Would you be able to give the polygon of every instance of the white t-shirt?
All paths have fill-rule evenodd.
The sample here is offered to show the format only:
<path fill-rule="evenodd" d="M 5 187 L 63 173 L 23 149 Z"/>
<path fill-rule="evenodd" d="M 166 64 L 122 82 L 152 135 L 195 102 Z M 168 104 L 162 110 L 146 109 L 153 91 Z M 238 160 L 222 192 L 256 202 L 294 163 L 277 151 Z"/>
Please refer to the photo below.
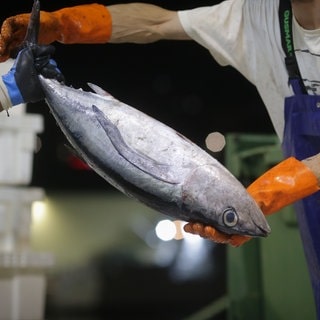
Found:
<path fill-rule="evenodd" d="M 230 65 L 236 69 L 246 78 L 255 85 L 267 109 L 276 132 L 280 140 L 282 140 L 284 125 L 284 98 L 293 94 L 292 90 L 288 85 L 288 76 L 284 62 L 284 53 L 282 49 L 278 14 L 279 0 L 226 0 L 217 5 L 181 11 L 178 12 L 179 18 L 187 34 L 198 43 L 208 49 L 216 61 L 223 66 Z M 320 30 L 304 30 L 293 18 L 293 29 L 294 45 L 301 74 L 309 94 L 320 94 Z"/>

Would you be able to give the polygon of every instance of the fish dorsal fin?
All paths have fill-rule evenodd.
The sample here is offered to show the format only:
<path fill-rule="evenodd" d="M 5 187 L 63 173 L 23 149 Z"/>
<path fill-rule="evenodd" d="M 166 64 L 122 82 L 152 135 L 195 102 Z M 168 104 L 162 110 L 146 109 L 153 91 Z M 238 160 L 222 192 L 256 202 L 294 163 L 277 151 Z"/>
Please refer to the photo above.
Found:
<path fill-rule="evenodd" d="M 107 117 L 100 109 L 93 105 L 92 108 L 95 114 L 98 121 L 106 133 L 114 147 L 121 156 L 133 165 L 142 171 L 152 176 L 157 179 L 171 184 L 176 184 L 180 182 L 170 173 L 170 165 L 160 163 L 146 155 L 135 150 L 127 145 L 118 129 Z"/>
<path fill-rule="evenodd" d="M 96 93 L 102 96 L 108 97 L 112 96 L 109 93 L 100 87 L 96 85 L 91 83 L 87 83 L 88 86 Z"/>

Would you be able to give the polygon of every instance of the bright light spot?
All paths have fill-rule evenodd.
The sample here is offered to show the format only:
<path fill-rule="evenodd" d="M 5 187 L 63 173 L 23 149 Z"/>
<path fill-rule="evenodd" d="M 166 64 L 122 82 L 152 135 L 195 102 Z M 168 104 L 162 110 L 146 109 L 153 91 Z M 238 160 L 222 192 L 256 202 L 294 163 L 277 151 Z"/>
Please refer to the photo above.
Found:
<path fill-rule="evenodd" d="M 45 203 L 42 201 L 36 201 L 32 203 L 32 218 L 34 223 L 38 223 L 40 222 L 44 219 L 45 213 Z"/>
<path fill-rule="evenodd" d="M 175 223 L 169 220 L 161 220 L 156 226 L 155 231 L 158 238 L 164 241 L 168 241 L 174 239 L 174 238 L 176 234 L 176 228 Z"/>
<path fill-rule="evenodd" d="M 208 135 L 205 141 L 206 143 L 207 148 L 213 152 L 218 152 L 222 150 L 225 146 L 226 143 L 225 138 L 221 133 L 217 132 L 213 132 Z"/>

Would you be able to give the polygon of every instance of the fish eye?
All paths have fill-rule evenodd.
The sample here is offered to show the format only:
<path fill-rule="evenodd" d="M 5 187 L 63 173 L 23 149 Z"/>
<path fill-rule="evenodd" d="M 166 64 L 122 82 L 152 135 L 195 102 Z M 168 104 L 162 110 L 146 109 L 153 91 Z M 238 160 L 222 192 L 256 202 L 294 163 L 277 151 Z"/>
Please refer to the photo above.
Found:
<path fill-rule="evenodd" d="M 234 208 L 230 207 L 227 207 L 223 212 L 223 223 L 228 227 L 233 227 L 237 224 L 238 220 L 238 216 Z"/>

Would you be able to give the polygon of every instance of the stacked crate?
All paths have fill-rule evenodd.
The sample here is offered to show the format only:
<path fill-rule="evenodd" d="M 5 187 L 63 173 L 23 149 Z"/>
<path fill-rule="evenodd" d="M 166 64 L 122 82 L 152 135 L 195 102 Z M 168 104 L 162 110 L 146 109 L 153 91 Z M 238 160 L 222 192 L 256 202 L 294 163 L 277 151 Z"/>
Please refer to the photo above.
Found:
<path fill-rule="evenodd" d="M 20 105 L 10 109 L 8 115 L 5 111 L 0 114 L 0 152 L 1 156 L 0 163 L 0 320 L 42 320 L 44 316 L 46 281 L 45 271 L 53 264 L 52 254 L 44 252 L 37 252 L 31 249 L 32 202 L 44 200 L 44 189 L 30 187 L 32 177 L 33 161 L 34 154 L 37 148 L 37 134 L 43 132 L 43 119 L 41 115 L 26 113 L 26 105 Z M 0 74 L 6 73 L 12 65 L 12 61 L 0 64 Z"/>

